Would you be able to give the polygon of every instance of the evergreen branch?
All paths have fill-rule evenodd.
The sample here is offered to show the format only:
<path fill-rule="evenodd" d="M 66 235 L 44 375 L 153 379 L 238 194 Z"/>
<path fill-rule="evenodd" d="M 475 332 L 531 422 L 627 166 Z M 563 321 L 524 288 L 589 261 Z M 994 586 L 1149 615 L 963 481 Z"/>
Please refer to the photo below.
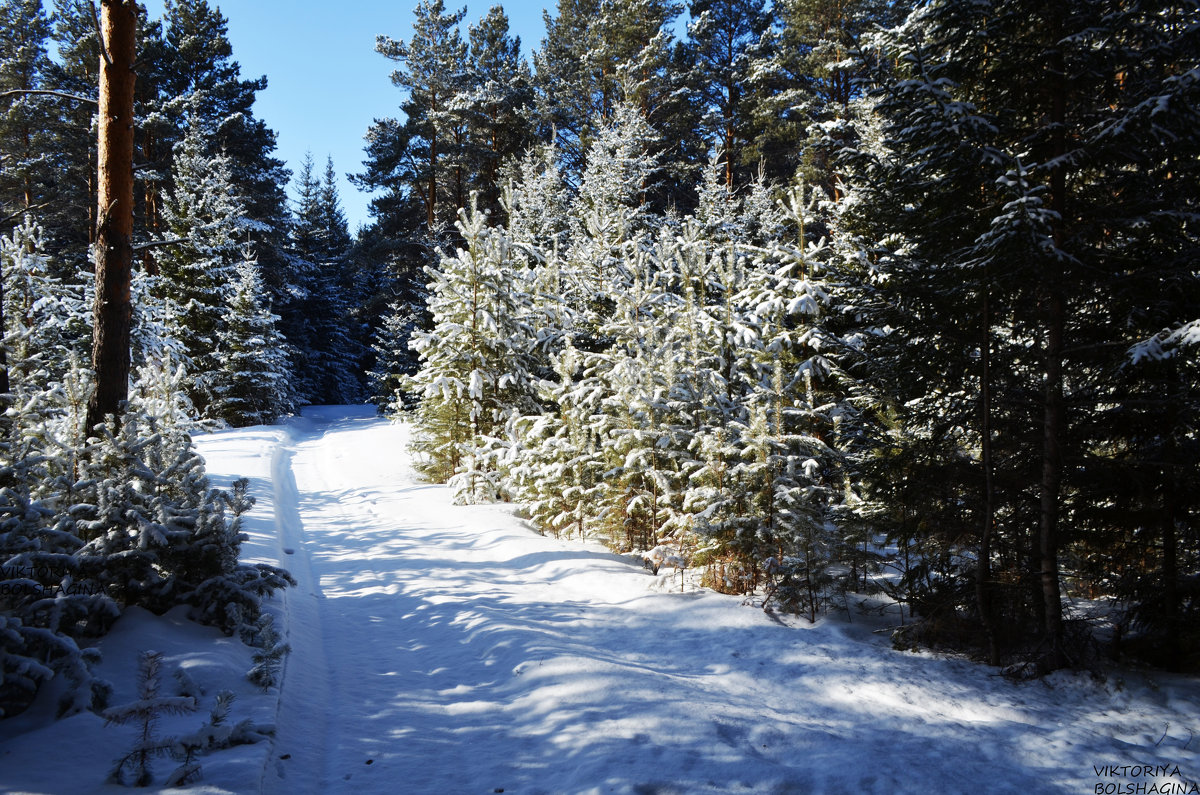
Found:
<path fill-rule="evenodd" d="M 12 89 L 0 92 L 0 99 L 14 98 L 19 96 L 34 95 L 38 95 L 53 96 L 78 102 L 98 105 L 98 100 L 84 96 L 61 91 L 45 89 Z"/>

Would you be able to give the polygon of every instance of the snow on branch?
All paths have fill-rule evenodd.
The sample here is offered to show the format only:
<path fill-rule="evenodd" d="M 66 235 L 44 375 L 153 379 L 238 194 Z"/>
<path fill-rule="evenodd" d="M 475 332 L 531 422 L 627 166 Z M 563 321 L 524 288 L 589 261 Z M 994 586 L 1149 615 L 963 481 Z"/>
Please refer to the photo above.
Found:
<path fill-rule="evenodd" d="M 1128 353 L 1131 362 L 1136 365 L 1145 360 L 1155 361 L 1168 359 L 1175 355 L 1181 347 L 1200 344 L 1200 318 L 1184 324 L 1175 330 L 1165 329 L 1148 339 L 1138 343 L 1131 348 Z"/>

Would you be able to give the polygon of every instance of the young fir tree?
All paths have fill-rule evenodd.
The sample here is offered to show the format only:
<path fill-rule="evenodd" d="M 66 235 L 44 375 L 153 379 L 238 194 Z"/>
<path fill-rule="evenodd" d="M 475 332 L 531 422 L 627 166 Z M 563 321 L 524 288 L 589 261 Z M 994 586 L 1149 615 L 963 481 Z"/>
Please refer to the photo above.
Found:
<path fill-rule="evenodd" d="M 246 217 L 245 205 L 232 184 L 229 160 L 223 153 L 211 151 L 209 134 L 199 118 L 194 118 L 184 139 L 180 143 L 174 159 L 174 185 L 163 206 L 163 217 L 168 236 L 176 242 L 164 247 L 159 259 L 160 277 L 157 286 L 176 308 L 171 321 L 178 324 L 169 332 L 182 343 L 190 383 L 188 392 L 193 404 L 202 415 L 210 416 L 209 405 L 213 399 L 211 376 L 221 365 L 215 353 L 218 336 L 248 228 L 253 225 Z"/>
<path fill-rule="evenodd" d="M 163 296 L 158 284 L 162 277 L 140 271 L 135 273 L 132 282 L 134 313 L 131 337 L 131 366 L 135 375 L 131 388 L 130 402 L 148 415 L 157 418 L 164 427 L 186 431 L 199 424 L 200 420 L 189 394 L 188 365 L 191 361 L 181 341 L 172 334 L 179 326 L 176 304 L 168 297 Z"/>
<path fill-rule="evenodd" d="M 73 358 L 85 358 L 86 331 L 90 322 L 81 291 L 72 285 L 65 285 L 50 274 L 55 268 L 51 259 L 45 252 L 45 232 L 27 215 L 23 222 L 14 228 L 11 237 L 0 238 L 0 263 L 3 267 L 3 303 L 4 349 L 2 361 L 10 387 L 20 400 L 45 389 L 64 378 Z"/>
<path fill-rule="evenodd" d="M 643 232 L 651 225 L 651 214 L 642 201 L 646 190 L 657 176 L 659 163 L 648 150 L 657 136 L 644 117 L 630 102 L 620 102 L 612 119 L 599 125 L 599 132 L 588 151 L 588 163 L 570 211 L 570 244 L 562 258 L 562 289 L 568 301 L 577 307 L 577 345 L 593 350 L 604 345 L 600 328 L 609 318 L 616 297 L 614 293 L 625 277 L 622 273 L 624 244 Z"/>
<path fill-rule="evenodd" d="M 93 587 L 76 587 L 82 578 L 73 556 L 80 545 L 65 518 L 83 439 L 83 419 L 90 390 L 78 368 L 62 369 L 79 358 L 65 332 L 82 312 L 79 299 L 74 299 L 46 274 L 51 269 L 42 248 L 42 231 L 29 219 L 0 241 L 0 269 L 4 273 L 3 333 L 0 349 L 5 385 L 0 433 L 0 587 L 6 597 L 0 605 L 0 715 L 14 715 L 27 708 L 41 686 L 57 675 L 65 682 L 59 714 L 73 713 L 100 703 L 105 687 L 89 672 L 98 655 L 87 650 L 84 638 L 100 633 L 119 613 L 116 603 Z"/>
<path fill-rule="evenodd" d="M 509 234 L 516 244 L 525 246 L 529 251 L 552 255 L 565 250 L 570 226 L 570 205 L 572 197 L 559 168 L 553 146 L 546 146 L 528 152 L 521 158 L 511 163 L 505 200 Z"/>
<path fill-rule="evenodd" d="M 176 739 L 157 736 L 157 725 L 162 716 L 184 714 L 196 711 L 196 699 L 189 696 L 159 696 L 163 655 L 155 651 L 144 651 L 140 656 L 138 674 L 138 700 L 106 709 L 103 714 L 107 725 L 133 724 L 139 732 L 130 752 L 116 761 L 108 779 L 111 783 L 127 785 L 127 778 L 134 786 L 143 787 L 149 786 L 153 782 L 152 761 L 155 756 L 167 756 Z"/>
<path fill-rule="evenodd" d="M 237 268 L 238 275 L 218 337 L 217 352 L 221 367 L 212 380 L 213 400 L 208 411 L 211 415 L 236 427 L 271 423 L 294 409 L 291 393 L 292 374 L 283 341 L 275 325 L 278 318 L 264 306 L 264 289 L 255 262 L 248 255 Z"/>

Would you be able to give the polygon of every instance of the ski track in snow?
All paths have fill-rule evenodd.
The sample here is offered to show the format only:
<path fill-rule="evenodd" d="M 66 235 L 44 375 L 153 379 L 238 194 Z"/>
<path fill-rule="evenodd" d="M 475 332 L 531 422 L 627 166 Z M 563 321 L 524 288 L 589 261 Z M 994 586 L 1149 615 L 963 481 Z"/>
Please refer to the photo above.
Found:
<path fill-rule="evenodd" d="M 500 506 L 452 506 L 447 488 L 420 482 L 407 460 L 407 427 L 375 418 L 369 407 L 312 407 L 291 423 L 270 464 L 280 559 L 300 582 L 282 597 L 289 643 L 275 743 L 261 782 L 265 793 L 718 793 L 1091 792 L 1097 783 L 1125 781 L 1097 778 L 1093 764 L 1178 764 L 1189 781 L 1200 777 L 1195 732 L 1200 733 L 1195 681 L 1163 675 L 1148 706 L 1123 689 L 1067 676 L 1015 686 L 972 662 L 893 652 L 863 618 L 787 626 L 730 597 L 709 593 L 662 593 L 649 587 L 659 579 L 597 545 L 543 538 Z"/>

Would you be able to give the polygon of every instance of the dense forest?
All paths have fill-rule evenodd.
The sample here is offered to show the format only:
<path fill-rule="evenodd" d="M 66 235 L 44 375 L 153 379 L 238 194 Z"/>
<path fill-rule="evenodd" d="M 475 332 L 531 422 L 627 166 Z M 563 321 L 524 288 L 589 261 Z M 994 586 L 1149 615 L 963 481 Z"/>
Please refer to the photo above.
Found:
<path fill-rule="evenodd" d="M 173 0 L 161 20 L 138 19 L 135 95 L 131 376 L 124 416 L 87 428 L 97 236 L 107 217 L 97 201 L 97 96 L 104 51 L 91 0 L 3 0 L 0 5 L 0 217 L 4 223 L 0 541 L 2 710 L 56 669 L 86 680 L 74 639 L 96 633 L 123 605 L 188 603 L 230 631 L 254 623 L 258 596 L 286 583 L 284 572 L 236 564 L 236 516 L 246 498 L 209 491 L 186 434 L 198 428 L 269 423 L 307 404 L 374 401 L 382 411 L 412 418 L 424 473 L 471 500 L 513 500 L 543 532 L 592 538 L 699 572 L 705 585 L 809 616 L 854 607 L 855 595 L 882 589 L 911 615 L 895 642 L 965 649 L 1021 675 L 1088 664 L 1101 649 L 1193 669 L 1200 664 L 1200 462 L 1196 343 L 1200 341 L 1200 9 L 1195 2 L 935 0 L 910 6 L 873 0 L 560 0 L 529 60 L 499 5 L 473 23 L 438 0 L 418 4 L 412 29 L 378 37 L 377 52 L 394 62 L 398 104 L 368 129 L 358 186 L 372 192 L 372 222 L 351 235 L 339 202 L 334 163 L 305 160 L 293 175 L 275 155 L 275 134 L 253 112 L 266 78 L 243 78 L 227 36 L 228 20 L 206 0 Z M 87 581 L 106 585 L 95 593 L 44 599 L 45 589 Z M 222 540 L 198 545 L 201 527 Z"/>

